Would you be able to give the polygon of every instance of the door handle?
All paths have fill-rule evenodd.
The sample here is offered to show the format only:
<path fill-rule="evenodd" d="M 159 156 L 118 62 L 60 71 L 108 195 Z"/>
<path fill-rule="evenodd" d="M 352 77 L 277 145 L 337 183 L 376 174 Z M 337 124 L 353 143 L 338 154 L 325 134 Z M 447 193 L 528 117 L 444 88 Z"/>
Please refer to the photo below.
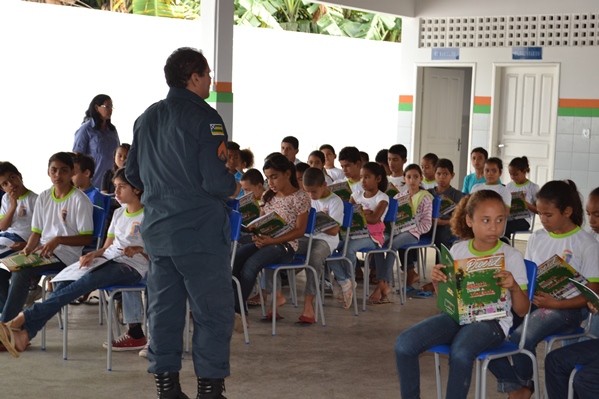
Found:
<path fill-rule="evenodd" d="M 459 153 L 461 146 L 461 139 L 458 139 L 457 146 L 457 150 Z"/>

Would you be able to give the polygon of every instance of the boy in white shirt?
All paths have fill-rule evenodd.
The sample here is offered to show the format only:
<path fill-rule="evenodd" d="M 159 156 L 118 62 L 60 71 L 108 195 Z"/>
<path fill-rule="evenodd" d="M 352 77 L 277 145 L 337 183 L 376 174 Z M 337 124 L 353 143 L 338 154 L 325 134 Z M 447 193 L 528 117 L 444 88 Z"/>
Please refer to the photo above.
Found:
<path fill-rule="evenodd" d="M 328 189 L 325 180 L 324 175 L 320 169 L 316 168 L 309 168 L 303 173 L 304 190 L 311 196 L 311 205 L 318 212 L 324 212 L 334 219 L 341 225 L 343 221 L 343 212 L 344 208 L 342 200 Z M 315 268 L 319 277 L 325 268 L 326 258 L 330 256 L 337 247 L 339 243 L 339 225 L 320 232 L 315 232 L 312 243 L 312 249 L 310 257 L 309 264 Z M 312 273 L 307 272 L 307 277 L 303 315 L 300 316 L 298 324 L 305 324 L 310 325 L 314 323 L 314 309 L 312 303 L 316 290 L 316 285 L 320 281 L 314 281 Z M 306 252 L 308 239 L 305 237 L 300 239 L 298 253 Z"/>
<path fill-rule="evenodd" d="M 388 177 L 388 181 L 393 184 L 402 192 L 406 192 L 409 188 L 405 185 L 404 174 L 404 166 L 407 161 L 407 151 L 406 147 L 400 144 L 397 144 L 390 147 L 388 151 L 388 165 L 391 172 L 390 176 Z"/>
<path fill-rule="evenodd" d="M 331 145 L 327 144 L 322 144 L 319 149 L 325 156 L 325 167 L 326 171 L 333 181 L 340 180 L 338 179 L 343 179 L 344 175 L 342 170 L 334 166 L 334 162 L 337 157 L 334 149 Z"/>
<path fill-rule="evenodd" d="M 347 182 L 349 185 L 352 192 L 363 191 L 360 179 L 360 171 L 362 164 L 360 153 L 356 147 L 344 147 L 340 152 L 339 157 L 340 163 L 345 177 L 334 182 L 334 183 Z"/>

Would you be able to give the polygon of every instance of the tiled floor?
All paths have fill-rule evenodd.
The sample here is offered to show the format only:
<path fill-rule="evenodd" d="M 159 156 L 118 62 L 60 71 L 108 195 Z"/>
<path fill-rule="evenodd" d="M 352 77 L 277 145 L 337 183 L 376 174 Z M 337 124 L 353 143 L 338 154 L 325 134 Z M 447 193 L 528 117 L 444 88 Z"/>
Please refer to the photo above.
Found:
<path fill-rule="evenodd" d="M 250 313 L 250 345 L 245 345 L 242 334 L 235 334 L 231 343 L 231 375 L 226 381 L 228 398 L 331 398 L 399 398 L 399 387 L 393 351 L 394 342 L 399 333 L 418 321 L 437 313 L 435 298 L 409 299 L 404 306 L 400 305 L 398 296 L 394 296 L 395 304 L 370 306 L 356 318 L 351 310 L 344 310 L 332 297 L 327 297 L 325 304 L 326 326 L 299 327 L 293 324 L 302 311 L 288 304 L 279 312 L 286 318 L 278 323 L 277 336 L 271 336 L 270 324 L 259 322 L 261 313 L 258 308 Z M 6 353 L 0 353 L 1 398 L 87 398 L 91 397 L 150 398 L 156 397 L 151 377 L 146 373 L 147 361 L 134 352 L 114 353 L 113 372 L 106 372 L 106 353 L 101 345 L 106 339 L 106 328 L 97 324 L 97 306 L 81 305 L 69 307 L 69 360 L 62 360 L 62 335 L 54 318 L 48 325 L 47 351 L 41 351 L 39 335 L 33 340 L 32 347 L 15 360 Z M 423 354 L 420 361 L 422 398 L 436 398 L 436 390 L 433 355 Z M 190 355 L 183 360 L 182 381 L 185 392 L 195 398 L 195 381 Z M 490 374 L 487 398 L 504 398 L 508 395 L 495 393 L 495 379 Z M 443 375 L 447 376 L 447 358 L 442 360 Z M 517 246 L 523 251 L 523 242 Z M 358 295 L 361 300 L 361 284 Z M 474 397 L 472 385 L 470 397 Z"/>

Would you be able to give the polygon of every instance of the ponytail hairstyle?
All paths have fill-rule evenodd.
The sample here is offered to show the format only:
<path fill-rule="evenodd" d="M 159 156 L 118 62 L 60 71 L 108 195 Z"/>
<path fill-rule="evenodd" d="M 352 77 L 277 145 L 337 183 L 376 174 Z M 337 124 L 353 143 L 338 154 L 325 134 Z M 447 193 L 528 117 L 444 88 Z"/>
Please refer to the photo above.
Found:
<path fill-rule="evenodd" d="M 406 173 L 411 170 L 416 170 L 419 174 L 422 180 L 424 179 L 423 173 L 421 168 L 418 164 L 412 163 L 414 164 L 410 164 L 404 168 L 404 177 Z M 424 188 L 421 183 L 420 188 L 420 190 L 423 190 Z"/>
<path fill-rule="evenodd" d="M 290 182 L 294 188 L 299 189 L 299 184 L 297 179 L 295 165 L 291 162 L 283 155 L 279 153 L 273 153 L 266 158 L 263 168 L 263 172 L 267 169 L 272 169 L 277 171 L 283 173 L 290 171 Z M 275 192 L 269 188 L 263 195 L 262 198 L 263 204 L 267 203 L 275 196 Z"/>
<path fill-rule="evenodd" d="M 451 232 L 456 236 L 462 239 L 471 239 L 475 237 L 472 229 L 466 222 L 466 216 L 468 216 L 472 219 L 475 212 L 480 203 L 489 200 L 494 200 L 501 204 L 505 207 L 502 197 L 497 192 L 490 190 L 479 190 L 472 194 L 463 197 L 454 211 L 450 220 Z"/>
<path fill-rule="evenodd" d="M 525 155 L 521 157 L 517 157 L 512 160 L 509 164 L 509 167 L 512 167 L 526 174 L 530 172 L 530 169 L 528 159 Z"/>
<path fill-rule="evenodd" d="M 503 163 L 501 159 L 496 157 L 490 157 L 492 158 L 488 158 L 485 162 L 485 164 L 493 163 L 497 165 L 498 168 L 500 173 L 503 171 Z"/>
<path fill-rule="evenodd" d="M 570 218 L 573 223 L 578 226 L 582 226 L 584 219 L 582 200 L 575 184 L 572 180 L 555 180 L 547 183 L 541 188 L 537 194 L 537 201 L 542 200 L 553 204 L 563 214 L 567 207 L 572 207 L 572 212 Z"/>
<path fill-rule="evenodd" d="M 388 182 L 384 168 L 379 164 L 375 162 L 366 162 L 362 167 L 362 169 L 366 169 L 377 177 L 382 177 L 378 185 L 378 189 L 383 192 L 387 191 Z"/>

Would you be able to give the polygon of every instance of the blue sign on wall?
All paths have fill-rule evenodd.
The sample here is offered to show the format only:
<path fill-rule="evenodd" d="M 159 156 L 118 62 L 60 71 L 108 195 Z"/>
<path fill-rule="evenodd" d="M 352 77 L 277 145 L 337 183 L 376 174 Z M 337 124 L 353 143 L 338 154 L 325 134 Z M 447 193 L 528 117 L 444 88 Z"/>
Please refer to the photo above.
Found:
<path fill-rule="evenodd" d="M 512 47 L 512 60 L 542 60 L 542 47 Z"/>
<path fill-rule="evenodd" d="M 432 48 L 431 59 L 434 60 L 459 60 L 459 48 Z"/>

